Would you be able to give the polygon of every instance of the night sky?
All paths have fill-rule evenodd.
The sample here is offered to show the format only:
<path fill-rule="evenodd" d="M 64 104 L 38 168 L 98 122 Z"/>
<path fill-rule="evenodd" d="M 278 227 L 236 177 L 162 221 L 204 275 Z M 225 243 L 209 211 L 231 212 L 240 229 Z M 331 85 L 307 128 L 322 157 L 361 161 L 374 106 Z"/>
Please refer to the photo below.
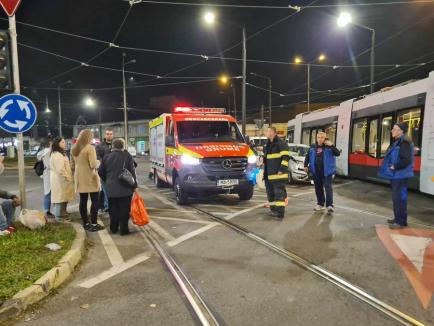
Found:
<path fill-rule="evenodd" d="M 282 62 L 278 64 L 248 62 L 246 71 L 271 76 L 274 92 L 294 95 L 282 97 L 273 94 L 273 103 L 283 112 L 289 111 L 294 104 L 306 101 L 306 66 L 287 65 L 299 54 L 307 62 L 312 61 L 323 52 L 327 57 L 324 65 L 369 65 L 370 32 L 354 25 L 340 30 L 336 24 L 336 18 L 342 10 L 351 12 L 355 21 L 377 31 L 376 64 L 428 63 L 419 67 L 376 67 L 377 89 L 414 79 L 425 78 L 434 67 L 434 4 L 404 4 L 398 5 L 307 8 L 296 14 L 290 9 L 213 8 L 209 6 L 181 6 L 138 3 L 131 8 L 128 2 L 120 0 L 23 0 L 17 14 L 21 85 L 24 89 L 23 93 L 33 99 L 39 107 L 39 124 L 49 123 L 49 129 L 56 133 L 57 91 L 53 82 L 73 81 L 61 92 L 65 126 L 72 125 L 81 114 L 89 124 L 98 121 L 97 110 L 83 107 L 83 99 L 90 94 L 97 102 L 98 109 L 102 109 L 102 121 L 122 120 L 122 111 L 116 109 L 122 107 L 122 72 L 85 67 L 75 69 L 79 63 L 28 48 L 34 47 L 85 63 L 98 54 L 90 64 L 120 70 L 123 51 L 127 56 L 127 60 L 136 59 L 136 63 L 127 66 L 127 70 L 137 72 L 132 82 L 128 73 L 128 106 L 134 108 L 129 114 L 131 119 L 149 118 L 169 109 L 172 99 L 185 104 L 226 107 L 231 89 L 223 86 L 214 79 L 223 73 L 233 76 L 241 76 L 241 61 L 225 59 L 204 59 L 199 56 L 189 56 L 110 48 L 104 43 L 56 33 L 21 24 L 26 23 L 134 48 L 169 51 L 211 56 L 234 45 L 233 49 L 221 55 L 228 58 L 241 58 L 241 29 L 244 24 L 247 31 L 247 59 Z M 369 67 L 355 67 L 334 69 L 330 67 L 312 67 L 312 90 L 335 90 L 330 93 L 312 93 L 312 102 L 332 102 L 360 96 L 369 92 L 369 88 L 352 88 L 369 84 Z M 329 5 L 345 1 L 226 0 L 209 0 L 213 3 L 286 6 Z M 268 92 L 251 87 L 247 87 L 247 115 L 258 112 L 260 104 L 267 104 Z M 214 27 L 204 25 L 202 15 L 206 9 L 213 9 L 219 19 Z M 248 75 L 247 82 L 268 89 L 267 81 Z M 238 110 L 241 106 L 241 79 L 233 79 L 237 94 Z M 46 96 L 53 111 L 50 115 L 44 114 Z M 346 1 L 355 4 L 393 1 Z M 7 29 L 6 15 L 2 14 L 1 28 Z M 156 78 L 145 74 L 163 76 L 170 74 L 170 78 Z M 256 35 L 261 30 L 280 20 L 284 20 Z M 177 73 L 171 73 L 191 65 L 193 66 Z M 197 3 L 202 1 L 188 0 Z"/>

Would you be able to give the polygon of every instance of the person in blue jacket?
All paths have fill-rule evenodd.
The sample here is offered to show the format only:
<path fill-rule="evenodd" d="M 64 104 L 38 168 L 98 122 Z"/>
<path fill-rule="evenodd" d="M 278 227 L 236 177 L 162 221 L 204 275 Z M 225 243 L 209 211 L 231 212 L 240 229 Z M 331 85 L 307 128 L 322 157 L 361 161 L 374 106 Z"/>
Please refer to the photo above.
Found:
<path fill-rule="evenodd" d="M 408 126 L 404 123 L 399 123 L 394 125 L 391 132 L 394 141 L 389 147 L 385 155 L 384 160 L 379 172 L 380 177 L 390 180 L 392 191 L 393 208 L 394 212 L 394 218 L 387 221 L 391 229 L 399 229 L 407 226 L 407 205 L 408 189 L 407 191 L 408 180 L 414 176 L 414 148 L 413 144 L 409 138 L 404 135 L 408 131 Z"/>
<path fill-rule="evenodd" d="M 331 141 L 326 138 L 326 133 L 320 131 L 317 135 L 317 142 L 311 145 L 308 155 L 306 156 L 304 164 L 306 173 L 310 169 L 314 181 L 317 200 L 317 204 L 314 210 L 317 211 L 325 210 L 324 204 L 326 204 L 326 208 L 330 214 L 334 211 L 333 200 L 333 190 L 332 188 L 333 176 L 336 172 L 336 156 L 340 156 L 340 151 L 333 145 Z M 325 190 L 325 196 L 324 193 L 324 188 Z"/>

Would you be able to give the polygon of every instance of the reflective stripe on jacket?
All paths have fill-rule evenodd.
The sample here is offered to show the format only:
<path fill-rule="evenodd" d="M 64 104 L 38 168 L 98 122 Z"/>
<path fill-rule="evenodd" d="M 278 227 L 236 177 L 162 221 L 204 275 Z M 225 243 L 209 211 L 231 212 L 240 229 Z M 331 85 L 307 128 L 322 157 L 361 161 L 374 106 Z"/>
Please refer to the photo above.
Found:
<path fill-rule="evenodd" d="M 393 180 L 400 179 L 405 179 L 410 178 L 414 176 L 414 146 L 412 142 L 406 137 L 402 136 L 390 146 L 385 155 L 384 160 L 379 172 L 379 176 L 385 179 Z M 402 142 L 406 142 L 410 144 L 411 150 L 411 163 L 403 169 L 393 170 L 390 169 L 390 166 L 396 166 L 400 158 L 400 146 Z"/>
<path fill-rule="evenodd" d="M 265 147 L 264 154 L 265 152 L 265 176 L 270 182 L 279 181 L 284 181 L 288 179 L 289 152 L 289 148 L 287 143 L 276 136 L 273 142 L 268 141 Z"/>

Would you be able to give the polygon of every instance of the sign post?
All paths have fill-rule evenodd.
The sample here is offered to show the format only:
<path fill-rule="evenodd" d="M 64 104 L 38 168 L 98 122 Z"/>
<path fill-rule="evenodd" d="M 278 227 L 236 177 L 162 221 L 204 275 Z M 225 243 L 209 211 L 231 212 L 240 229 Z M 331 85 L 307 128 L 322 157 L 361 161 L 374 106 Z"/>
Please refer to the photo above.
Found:
<path fill-rule="evenodd" d="M 15 13 L 21 1 L 22 0 L 0 0 L 1 5 L 9 17 L 9 26 L 11 42 L 12 65 L 13 73 L 13 77 L 14 91 L 16 94 L 20 94 L 19 67 L 18 64 L 17 37 L 15 15 Z M 23 135 L 22 132 L 17 134 L 18 146 L 18 166 L 19 186 L 21 202 L 24 209 L 26 205 L 25 169 L 24 160 Z"/>

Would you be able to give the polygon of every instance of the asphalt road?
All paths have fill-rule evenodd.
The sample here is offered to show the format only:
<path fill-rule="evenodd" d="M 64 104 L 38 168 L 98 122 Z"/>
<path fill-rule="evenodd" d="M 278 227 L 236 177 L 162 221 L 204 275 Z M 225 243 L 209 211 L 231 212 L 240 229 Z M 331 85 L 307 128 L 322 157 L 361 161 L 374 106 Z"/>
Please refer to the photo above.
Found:
<path fill-rule="evenodd" d="M 400 262 L 393 257 L 380 238 L 384 222 L 391 214 L 390 192 L 387 187 L 355 180 L 339 179 L 335 180 L 335 201 L 337 209 L 333 215 L 313 212 L 314 199 L 313 188 L 309 185 L 288 185 L 289 203 L 284 221 L 280 221 L 270 218 L 262 206 L 266 199 L 264 191 L 258 189 L 250 202 L 240 202 L 236 196 L 225 195 L 192 201 L 191 207 L 177 208 L 170 188 L 156 189 L 147 177 L 148 167 L 146 162 L 140 161 L 138 171 L 141 190 L 152 220 L 151 226 L 209 305 L 223 325 L 395 325 L 396 322 L 330 283 L 241 235 L 217 223 L 195 208 L 232 221 L 267 239 L 275 244 L 333 272 L 387 303 L 427 325 L 434 323 L 434 311 L 432 298 L 425 295 L 434 289 L 427 279 L 434 279 L 434 256 L 427 251 L 421 262 L 414 261 L 411 251 L 403 250 L 420 269 L 420 283 L 425 286 L 424 298 L 405 272 Z M 185 299 L 153 250 L 140 232 L 132 226 L 133 234 L 127 237 L 109 235 L 106 231 L 88 234 L 90 244 L 86 260 L 82 263 L 73 280 L 13 324 L 22 325 L 188 325 L 197 324 Z M 432 198 L 411 192 L 409 203 L 410 226 L 414 234 L 407 240 L 406 235 L 390 235 L 411 248 L 419 229 L 427 233 L 423 239 L 434 239 L 434 229 L 425 225 L 434 223 L 434 204 Z M 40 190 L 31 188 L 42 187 L 42 181 L 32 175 L 32 170 L 26 179 L 29 185 L 29 207 L 41 208 Z M 14 189 L 14 174 L 8 171 L 1 184 L 6 180 L 8 188 Z M 108 226 L 108 216 L 101 216 L 101 222 Z M 432 248 L 433 242 L 427 243 L 426 248 Z"/>

